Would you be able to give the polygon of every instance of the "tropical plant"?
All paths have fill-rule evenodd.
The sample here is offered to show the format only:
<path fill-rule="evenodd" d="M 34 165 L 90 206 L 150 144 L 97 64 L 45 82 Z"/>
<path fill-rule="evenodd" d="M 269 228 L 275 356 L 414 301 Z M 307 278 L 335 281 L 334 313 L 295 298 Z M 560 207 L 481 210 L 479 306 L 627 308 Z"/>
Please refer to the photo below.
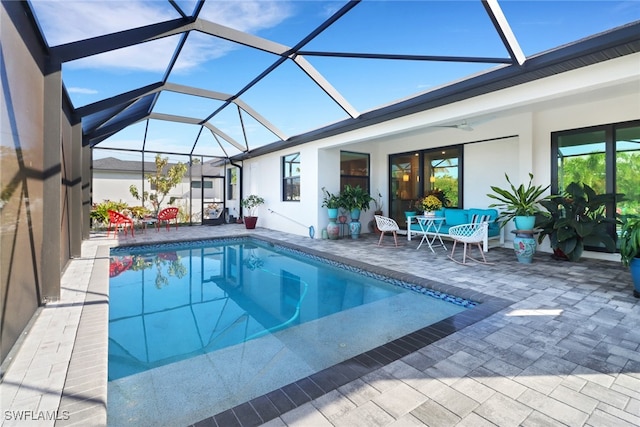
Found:
<path fill-rule="evenodd" d="M 374 200 L 373 201 L 375 205 L 375 211 L 378 212 L 382 212 L 383 206 L 382 195 L 379 190 L 376 199 Z"/>
<path fill-rule="evenodd" d="M 153 192 L 144 191 L 141 195 L 136 185 L 131 185 L 129 188 L 131 195 L 138 200 L 142 200 L 143 207 L 148 199 L 152 205 L 156 217 L 164 200 L 169 192 L 181 182 L 187 171 L 187 167 L 184 163 L 179 162 L 169 167 L 169 159 L 161 157 L 158 153 L 155 158 L 156 169 L 155 173 L 150 173 L 145 176 L 151 188 L 156 188 Z"/>
<path fill-rule="evenodd" d="M 546 187 L 533 185 L 533 174 L 529 173 L 529 181 L 526 187 L 522 183 L 516 188 L 510 180 L 509 176 L 505 173 L 506 179 L 510 186 L 510 189 L 505 189 L 495 186 L 491 186 L 492 191 L 496 194 L 489 193 L 487 196 L 500 202 L 488 206 L 502 208 L 497 220 L 504 226 L 512 219 L 518 216 L 533 216 L 540 211 L 539 205 L 544 200 L 548 198 L 541 195 L 551 186 L 547 185 Z"/>
<path fill-rule="evenodd" d="M 322 207 L 325 207 L 329 209 L 337 209 L 341 207 L 341 199 L 340 195 L 333 194 L 328 191 L 325 187 L 322 187 L 323 196 L 323 200 Z"/>
<path fill-rule="evenodd" d="M 624 266 L 628 268 L 633 258 L 640 258 L 640 216 L 627 216 L 622 219 L 621 233 L 619 237 L 621 261 Z"/>
<path fill-rule="evenodd" d="M 368 192 L 358 185 L 354 187 L 346 183 L 340 197 L 341 201 L 341 206 L 350 211 L 357 209 L 364 211 L 368 210 L 370 207 L 370 203 L 374 200 Z"/>
<path fill-rule="evenodd" d="M 122 201 L 118 201 L 104 200 L 103 202 L 99 203 L 93 205 L 90 213 L 90 217 L 94 222 L 104 226 L 108 226 L 109 216 L 108 211 L 111 210 L 115 211 L 120 212 L 128 208 L 128 205 Z"/>
<path fill-rule="evenodd" d="M 610 227 L 616 224 L 616 219 L 606 217 L 606 207 L 623 198 L 624 194 L 597 194 L 589 185 L 571 182 L 561 195 L 555 195 L 539 202 L 548 212 L 537 212 L 536 217 L 536 227 L 540 229 L 538 240 L 539 244 L 544 240 L 545 236 L 549 237 L 551 247 L 556 251 L 560 251 L 559 256 L 563 256 L 572 261 L 577 261 L 581 256 L 585 246 L 603 246 L 612 253 L 616 247 L 615 242 L 609 231 Z"/>
<path fill-rule="evenodd" d="M 265 203 L 265 201 L 263 198 L 256 195 L 250 195 L 247 197 L 242 199 L 240 203 L 241 206 L 249 211 L 249 216 L 256 216 L 257 208 L 261 205 Z"/>

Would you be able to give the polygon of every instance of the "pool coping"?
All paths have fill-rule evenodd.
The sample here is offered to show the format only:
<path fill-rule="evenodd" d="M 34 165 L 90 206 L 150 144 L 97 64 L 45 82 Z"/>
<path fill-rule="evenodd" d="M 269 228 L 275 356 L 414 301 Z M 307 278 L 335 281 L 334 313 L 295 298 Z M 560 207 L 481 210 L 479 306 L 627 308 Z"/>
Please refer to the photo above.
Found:
<path fill-rule="evenodd" d="M 285 413 L 347 384 L 466 327 L 484 319 L 511 305 L 513 301 L 486 295 L 476 291 L 447 284 L 392 270 L 379 266 L 261 235 L 239 234 L 234 236 L 175 240 L 170 243 L 193 243 L 199 241 L 226 241 L 238 239 L 253 239 L 295 250 L 366 271 L 480 303 L 477 306 L 396 339 L 282 387 L 194 423 L 197 427 L 222 425 L 229 426 L 256 426 L 274 419 Z M 108 310 L 109 264 L 110 249 L 120 247 L 154 246 L 147 243 L 123 243 L 110 246 L 102 245 L 98 247 L 78 327 L 77 338 L 69 364 L 69 368 L 60 403 L 60 410 L 75 415 L 67 420 L 57 420 L 56 425 L 66 426 L 91 420 L 101 425 L 107 425 Z M 80 383 L 88 374 L 94 378 L 96 386 L 91 394 L 79 396 L 74 390 L 74 381 L 77 377 Z"/>

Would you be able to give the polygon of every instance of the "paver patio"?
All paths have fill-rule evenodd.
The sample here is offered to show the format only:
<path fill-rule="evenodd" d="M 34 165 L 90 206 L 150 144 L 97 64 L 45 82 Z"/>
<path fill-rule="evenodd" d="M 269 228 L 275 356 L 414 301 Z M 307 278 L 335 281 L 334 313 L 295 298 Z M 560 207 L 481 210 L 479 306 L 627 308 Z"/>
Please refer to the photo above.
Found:
<path fill-rule="evenodd" d="M 292 410 L 279 412 L 273 400 L 260 400 L 278 417 L 268 420 L 250 418 L 239 408 L 196 423 L 203 425 L 258 425 L 347 426 L 453 425 L 468 426 L 499 425 L 640 426 L 640 300 L 633 298 L 630 275 L 618 262 L 587 259 L 574 263 L 554 261 L 545 253 L 537 253 L 532 265 L 518 264 L 511 249 L 493 247 L 486 256 L 492 265 L 461 266 L 448 260 L 444 251 L 415 250 L 419 241 L 405 242 L 400 248 L 376 246 L 377 235 L 365 235 L 362 239 L 316 240 L 259 228 L 251 232 L 235 225 L 182 227 L 178 230 L 138 233 L 135 238 L 120 236 L 118 240 L 95 235 L 83 244 L 82 258 L 72 260 L 64 273 L 61 300 L 42 308 L 5 373 L 0 389 L 4 425 L 105 425 L 106 421 L 106 368 L 108 305 L 105 290 L 108 285 L 108 248 L 112 245 L 233 235 L 257 234 L 449 284 L 510 301 L 509 306 L 480 321 L 352 381 L 335 384 L 334 389 L 317 397 L 301 393 L 283 397 Z M 21 418 L 42 418 L 30 421 L 16 419 Z"/>

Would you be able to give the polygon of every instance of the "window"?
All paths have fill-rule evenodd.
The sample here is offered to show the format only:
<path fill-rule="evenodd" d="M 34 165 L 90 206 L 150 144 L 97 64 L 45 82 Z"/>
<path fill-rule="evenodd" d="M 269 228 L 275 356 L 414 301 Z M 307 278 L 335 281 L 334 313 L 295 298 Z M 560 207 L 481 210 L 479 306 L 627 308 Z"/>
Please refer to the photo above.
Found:
<path fill-rule="evenodd" d="M 572 182 L 579 182 L 589 185 L 598 193 L 625 193 L 625 201 L 619 201 L 606 212 L 608 216 L 613 217 L 613 212 L 623 215 L 640 215 L 640 122 L 636 121 L 552 133 L 552 153 L 554 157 L 552 164 L 552 193 L 558 194 Z M 614 238 L 616 232 L 612 226 L 611 234 Z M 592 251 L 599 248 L 587 247 Z"/>
<path fill-rule="evenodd" d="M 282 158 L 283 193 L 283 201 L 300 201 L 300 153 L 290 154 Z"/>
<path fill-rule="evenodd" d="M 191 187 L 194 188 L 202 188 L 202 181 L 191 181 Z M 204 188 L 213 188 L 212 181 L 204 181 Z"/>
<path fill-rule="evenodd" d="M 350 185 L 353 187 L 359 186 L 368 192 L 370 192 L 369 177 L 369 168 L 370 158 L 369 154 L 341 151 L 340 156 L 340 166 L 341 170 L 340 185 L 341 190 L 346 185 Z"/>
<path fill-rule="evenodd" d="M 227 192 L 228 200 L 235 200 L 237 197 L 237 182 L 238 170 L 235 166 L 231 168 L 227 169 L 227 175 L 226 179 L 227 187 Z"/>

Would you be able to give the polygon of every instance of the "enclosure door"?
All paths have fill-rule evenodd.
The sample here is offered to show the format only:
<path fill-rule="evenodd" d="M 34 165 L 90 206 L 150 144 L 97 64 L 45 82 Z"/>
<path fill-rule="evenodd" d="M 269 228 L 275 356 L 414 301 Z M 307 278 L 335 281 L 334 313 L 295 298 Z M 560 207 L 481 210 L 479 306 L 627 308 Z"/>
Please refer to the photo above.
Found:
<path fill-rule="evenodd" d="M 201 181 L 201 189 L 202 193 L 201 202 L 202 224 L 221 224 L 227 221 L 227 214 L 225 200 L 225 178 L 222 176 L 202 176 Z"/>

